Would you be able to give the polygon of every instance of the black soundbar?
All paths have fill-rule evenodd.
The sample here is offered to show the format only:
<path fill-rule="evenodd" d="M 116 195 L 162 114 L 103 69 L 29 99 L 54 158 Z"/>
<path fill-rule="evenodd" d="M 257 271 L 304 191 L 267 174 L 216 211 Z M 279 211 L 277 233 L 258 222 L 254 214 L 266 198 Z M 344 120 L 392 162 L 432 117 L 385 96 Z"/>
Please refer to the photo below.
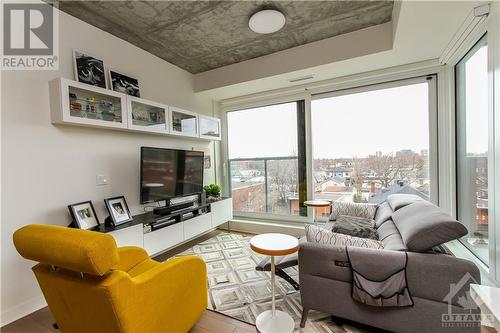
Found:
<path fill-rule="evenodd" d="M 166 215 L 172 212 L 190 207 L 193 205 L 193 202 L 189 202 L 187 203 L 182 203 L 180 204 L 167 206 L 159 207 L 154 208 L 153 213 L 157 215 Z"/>

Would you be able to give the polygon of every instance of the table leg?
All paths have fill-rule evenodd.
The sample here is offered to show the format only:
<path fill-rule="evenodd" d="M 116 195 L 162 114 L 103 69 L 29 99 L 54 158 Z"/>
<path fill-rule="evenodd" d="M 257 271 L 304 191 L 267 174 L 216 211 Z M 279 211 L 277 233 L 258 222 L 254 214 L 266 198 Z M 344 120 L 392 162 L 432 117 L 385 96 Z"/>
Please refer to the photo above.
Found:
<path fill-rule="evenodd" d="M 275 306 L 275 257 L 273 256 L 271 256 L 271 277 L 272 295 L 272 317 L 274 318 L 276 313 Z"/>

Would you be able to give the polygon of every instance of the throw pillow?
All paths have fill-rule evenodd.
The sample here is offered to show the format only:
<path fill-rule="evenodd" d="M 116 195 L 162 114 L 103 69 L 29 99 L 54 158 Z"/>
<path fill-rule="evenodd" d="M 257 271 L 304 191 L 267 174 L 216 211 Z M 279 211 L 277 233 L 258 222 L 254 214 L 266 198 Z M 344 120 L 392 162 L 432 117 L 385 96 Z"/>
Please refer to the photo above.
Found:
<path fill-rule="evenodd" d="M 336 220 L 340 215 L 344 215 L 360 217 L 371 219 L 373 219 L 376 211 L 376 205 L 364 203 L 343 202 L 334 201 L 332 205 L 332 213 L 329 220 Z"/>
<path fill-rule="evenodd" d="M 363 238 L 378 239 L 377 233 L 375 229 L 375 224 L 373 220 L 367 218 L 350 216 L 344 215 L 340 215 L 333 224 L 332 232 L 344 234 Z"/>
<path fill-rule="evenodd" d="M 370 248 L 379 249 L 383 249 L 384 247 L 382 243 L 376 240 L 351 236 L 332 232 L 323 228 L 313 225 L 307 225 L 305 228 L 307 241 L 310 242 L 328 245 L 333 246 L 350 246 Z"/>

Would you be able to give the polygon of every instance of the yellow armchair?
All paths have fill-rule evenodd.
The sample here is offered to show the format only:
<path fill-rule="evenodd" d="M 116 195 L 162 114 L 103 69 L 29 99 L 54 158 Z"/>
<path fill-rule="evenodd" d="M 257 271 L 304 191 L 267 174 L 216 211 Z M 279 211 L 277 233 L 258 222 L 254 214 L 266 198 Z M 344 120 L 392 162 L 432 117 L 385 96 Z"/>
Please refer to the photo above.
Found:
<path fill-rule="evenodd" d="M 201 316 L 207 305 L 207 284 L 206 265 L 200 257 L 188 256 L 177 258 L 161 263 L 151 260 L 143 249 L 138 247 L 127 247 L 117 248 L 112 236 L 90 231 L 45 225 L 27 225 L 14 233 L 14 243 L 19 253 L 25 258 L 39 262 L 33 270 L 51 311 L 62 333 L 151 333 L 167 333 L 188 332 Z"/>

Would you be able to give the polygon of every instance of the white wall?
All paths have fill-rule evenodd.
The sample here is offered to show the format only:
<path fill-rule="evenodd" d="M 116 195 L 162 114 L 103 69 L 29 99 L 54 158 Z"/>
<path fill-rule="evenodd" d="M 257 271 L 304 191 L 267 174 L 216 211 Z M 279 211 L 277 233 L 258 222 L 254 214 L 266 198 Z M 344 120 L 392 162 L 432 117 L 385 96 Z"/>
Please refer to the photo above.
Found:
<path fill-rule="evenodd" d="M 21 258 L 14 249 L 12 242 L 12 233 L 21 226 L 32 223 L 67 225 L 70 219 L 66 205 L 81 201 L 92 199 L 101 222 L 107 217 L 102 199 L 124 194 L 133 213 L 140 213 L 142 209 L 139 204 L 139 146 L 150 146 L 184 148 L 211 148 L 213 158 L 213 144 L 206 141 L 181 139 L 168 137 L 79 127 L 52 125 L 50 117 L 48 83 L 52 79 L 58 77 L 73 78 L 72 47 L 102 58 L 106 66 L 138 78 L 142 97 L 167 104 L 198 112 L 212 114 L 212 104 L 210 100 L 195 96 L 192 89 L 193 79 L 192 75 L 128 43 L 61 12 L 60 17 L 60 71 L 22 71 L 3 72 L 1 80 L 2 132 L 1 140 L 2 156 L 2 206 L 1 237 L 2 297 L 1 307 L 2 325 L 29 313 L 44 305 L 40 290 L 30 269 L 34 263 Z M 109 175 L 110 184 L 106 186 L 96 186 L 96 174 Z M 213 182 L 215 173 L 212 167 L 205 174 L 205 182 Z"/>

